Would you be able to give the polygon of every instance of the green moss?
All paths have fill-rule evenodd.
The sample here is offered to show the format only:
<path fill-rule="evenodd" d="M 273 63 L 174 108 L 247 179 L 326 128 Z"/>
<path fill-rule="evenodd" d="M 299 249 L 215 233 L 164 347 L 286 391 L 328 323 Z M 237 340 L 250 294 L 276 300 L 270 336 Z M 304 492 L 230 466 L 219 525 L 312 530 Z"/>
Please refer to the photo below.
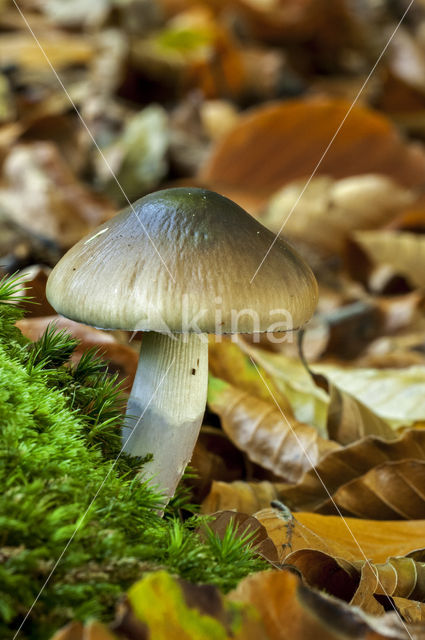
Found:
<path fill-rule="evenodd" d="M 120 454 L 123 399 L 115 380 L 103 371 L 103 364 L 90 352 L 74 369 L 64 365 L 75 347 L 75 341 L 62 332 L 48 332 L 38 343 L 30 344 L 13 325 L 21 314 L 19 307 L 7 303 L 12 296 L 4 296 L 4 282 L 0 282 L 0 636 L 4 640 L 13 637 L 43 586 L 47 581 L 18 638 L 47 638 L 52 631 L 72 617 L 83 619 L 92 616 L 105 620 L 112 614 L 118 596 L 147 570 L 163 566 L 191 581 L 208 582 L 228 591 L 244 575 L 263 566 L 246 544 L 241 545 L 235 535 L 231 555 L 212 534 L 203 543 L 195 531 L 200 517 L 193 517 L 184 523 L 175 517 L 171 506 L 163 520 L 157 515 L 162 499 L 149 485 L 135 479 L 142 461 Z"/>

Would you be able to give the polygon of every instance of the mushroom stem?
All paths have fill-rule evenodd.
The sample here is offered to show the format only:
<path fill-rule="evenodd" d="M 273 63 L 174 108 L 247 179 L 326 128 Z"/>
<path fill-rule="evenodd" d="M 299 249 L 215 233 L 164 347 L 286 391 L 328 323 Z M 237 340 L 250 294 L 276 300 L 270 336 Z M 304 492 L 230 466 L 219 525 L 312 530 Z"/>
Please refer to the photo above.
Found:
<path fill-rule="evenodd" d="M 170 336 L 153 332 L 144 333 L 136 376 L 128 403 L 125 426 L 123 430 L 124 451 L 133 456 L 144 456 L 151 452 L 154 458 L 143 467 L 144 472 L 153 479 L 163 493 L 168 497 L 172 496 L 185 469 L 191 458 L 201 425 L 206 405 L 208 374 L 208 343 L 205 335 L 193 334 L 182 334 Z"/>

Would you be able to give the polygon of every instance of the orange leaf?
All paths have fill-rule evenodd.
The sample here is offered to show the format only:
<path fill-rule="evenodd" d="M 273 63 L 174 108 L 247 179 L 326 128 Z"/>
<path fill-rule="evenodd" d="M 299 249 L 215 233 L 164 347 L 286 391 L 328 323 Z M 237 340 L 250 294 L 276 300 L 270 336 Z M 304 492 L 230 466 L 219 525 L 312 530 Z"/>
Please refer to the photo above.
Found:
<path fill-rule="evenodd" d="M 199 175 L 203 181 L 237 200 L 243 206 L 247 202 L 258 211 L 279 188 L 291 181 L 311 174 L 350 108 L 350 102 L 337 99 L 316 99 L 279 102 L 258 107 L 241 117 L 232 131 L 218 142 L 208 162 Z M 318 174 L 338 178 L 369 173 L 379 173 L 391 177 L 406 186 L 422 185 L 425 177 L 425 155 L 419 147 L 404 142 L 388 119 L 367 108 L 355 106 L 320 164 Z"/>

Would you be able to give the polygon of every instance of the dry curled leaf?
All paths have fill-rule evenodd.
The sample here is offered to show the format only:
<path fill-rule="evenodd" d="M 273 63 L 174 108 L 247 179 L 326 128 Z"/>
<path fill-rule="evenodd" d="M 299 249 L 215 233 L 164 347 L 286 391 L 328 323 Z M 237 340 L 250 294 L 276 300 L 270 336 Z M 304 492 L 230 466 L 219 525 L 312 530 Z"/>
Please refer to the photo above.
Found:
<path fill-rule="evenodd" d="M 390 558 L 387 562 L 379 564 L 366 563 L 362 565 L 359 585 L 350 603 L 370 613 L 379 614 L 384 612 L 384 607 L 373 596 L 383 596 L 409 598 L 425 601 L 425 564 L 417 562 L 410 558 Z"/>
<path fill-rule="evenodd" d="M 302 549 L 287 555 L 286 562 L 291 566 L 296 568 L 309 586 L 319 589 L 348 602 L 352 605 L 360 608 L 367 613 L 375 615 L 382 615 L 385 610 L 380 597 L 401 598 L 400 606 L 405 607 L 407 602 L 416 603 L 424 602 L 425 596 L 425 564 L 408 557 L 393 557 L 382 563 L 373 563 L 368 560 L 356 562 L 349 562 L 341 558 L 335 557 L 320 551 L 308 549 Z"/>
<path fill-rule="evenodd" d="M 291 514 L 276 508 L 269 508 L 256 513 L 255 517 L 264 525 L 270 537 L 278 550 L 281 562 L 291 553 L 303 549 L 313 549 L 350 562 L 363 562 L 367 559 L 374 563 L 383 563 L 393 556 L 404 556 L 417 549 L 422 549 L 424 545 L 425 527 L 425 520 L 407 521 L 378 521 L 328 515 L 315 514 L 303 512 Z"/>
<path fill-rule="evenodd" d="M 209 387 L 209 397 L 208 401 L 210 408 L 220 416 L 223 429 L 230 439 L 254 462 L 272 471 L 275 475 L 295 482 L 312 464 L 316 464 L 325 453 L 340 448 L 338 444 L 322 438 L 314 427 L 301 423 L 295 419 L 288 403 L 278 409 L 274 403 L 269 403 L 236 388 L 219 379 L 211 379 Z"/>
<path fill-rule="evenodd" d="M 299 357 L 289 357 L 282 353 L 275 353 L 259 348 L 259 346 L 240 339 L 237 345 L 232 345 L 232 349 L 227 355 L 224 349 L 219 354 L 219 360 L 228 364 L 224 367 L 226 372 L 235 358 L 238 363 L 237 376 L 243 375 L 243 386 L 236 382 L 232 382 L 236 386 L 246 388 L 246 383 L 250 382 L 250 388 L 258 388 L 262 390 L 262 396 L 267 402 L 272 402 L 274 397 L 284 411 L 289 402 L 295 417 L 301 422 L 314 425 L 323 437 L 327 434 L 326 427 L 329 398 L 327 392 L 315 384 L 310 374 Z M 243 357 L 236 356 L 235 350 L 243 351 Z M 294 340 L 292 333 L 290 339 Z M 219 370 L 219 364 L 215 366 Z"/>
<path fill-rule="evenodd" d="M 392 599 L 397 609 L 402 617 L 407 623 L 414 624 L 423 623 L 425 619 L 425 603 L 405 598 L 394 596 Z"/>
<path fill-rule="evenodd" d="M 391 613 L 379 618 L 369 616 L 359 609 L 353 609 L 346 604 L 322 592 L 310 589 L 288 570 L 277 572 L 269 571 L 255 574 L 244 579 L 230 595 L 230 599 L 254 605 L 259 612 L 270 640 L 286 640 L 290 638 L 294 640 L 341 640 L 348 638 L 375 640 L 390 638 L 397 640 L 418 639 L 425 637 L 423 631 L 411 629 L 407 630 L 395 614 Z"/>
<path fill-rule="evenodd" d="M 269 197 L 285 184 L 311 174 L 319 161 L 324 151 L 352 105 L 344 100 L 332 99 L 286 101 L 258 107 L 240 118 L 238 123 L 229 134 L 221 139 L 216 146 L 209 161 L 200 173 L 200 177 L 208 184 L 214 186 L 243 205 L 248 203 L 252 211 L 259 211 L 267 201 Z M 318 173 L 338 178 L 363 174 L 378 173 L 389 177 L 408 187 L 420 185 L 425 178 L 425 155 L 419 147 L 404 142 L 394 128 L 390 121 L 381 115 L 363 107 L 355 105 L 320 165 Z"/>
<path fill-rule="evenodd" d="M 335 494 L 343 487 L 340 497 L 351 493 L 354 497 L 356 490 L 360 489 L 354 480 L 359 481 L 374 468 L 384 466 L 388 470 L 388 462 L 398 462 L 408 459 L 415 459 L 419 461 L 425 461 L 425 431 L 421 429 L 409 429 L 396 439 L 392 441 L 387 441 L 381 438 L 369 436 L 339 450 L 324 456 L 314 469 L 308 470 L 296 485 L 279 485 L 279 496 L 288 506 L 304 511 L 320 511 L 334 509 L 333 505 L 329 498 L 329 494 L 336 500 L 338 505 L 343 508 Z M 364 507 L 366 508 L 366 494 L 358 492 L 358 511 L 356 515 L 367 517 Z M 397 467 L 393 467 L 395 481 L 399 480 L 397 476 Z M 393 497 L 397 499 L 394 486 L 390 483 L 392 487 Z M 374 517 L 378 517 L 378 512 L 370 515 Z M 388 472 L 385 480 L 390 481 Z"/>
<path fill-rule="evenodd" d="M 362 517 L 386 520 L 401 519 L 416 519 L 425 518 L 425 460 L 405 459 L 404 460 L 387 462 L 375 467 L 362 476 L 353 480 L 339 488 L 333 496 L 333 500 L 342 512 Z M 333 504 L 327 504 L 319 510 L 328 513 L 334 511 Z"/>
<path fill-rule="evenodd" d="M 396 438 L 396 434 L 387 423 L 383 420 L 368 407 L 346 391 L 343 391 L 333 384 L 328 384 L 329 394 L 329 403 L 327 425 L 328 434 L 331 439 L 343 445 L 350 444 L 366 436 L 370 435 L 379 436 L 387 440 L 391 440 Z"/>

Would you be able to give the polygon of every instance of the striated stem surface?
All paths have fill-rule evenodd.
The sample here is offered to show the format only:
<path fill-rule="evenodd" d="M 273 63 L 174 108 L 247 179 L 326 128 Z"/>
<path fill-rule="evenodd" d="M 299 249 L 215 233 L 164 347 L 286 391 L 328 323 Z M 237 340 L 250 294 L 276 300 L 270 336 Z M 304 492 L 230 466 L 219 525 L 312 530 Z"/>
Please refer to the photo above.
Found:
<path fill-rule="evenodd" d="M 135 456 L 144 456 L 148 453 L 153 453 L 153 460 L 144 466 L 144 470 L 169 498 L 173 495 L 186 466 L 190 461 L 199 432 L 205 410 L 208 378 L 208 344 L 205 336 L 197 334 L 188 334 L 169 336 L 153 332 L 144 333 L 136 376 L 128 403 L 126 420 L 123 435 L 124 451 Z"/>

